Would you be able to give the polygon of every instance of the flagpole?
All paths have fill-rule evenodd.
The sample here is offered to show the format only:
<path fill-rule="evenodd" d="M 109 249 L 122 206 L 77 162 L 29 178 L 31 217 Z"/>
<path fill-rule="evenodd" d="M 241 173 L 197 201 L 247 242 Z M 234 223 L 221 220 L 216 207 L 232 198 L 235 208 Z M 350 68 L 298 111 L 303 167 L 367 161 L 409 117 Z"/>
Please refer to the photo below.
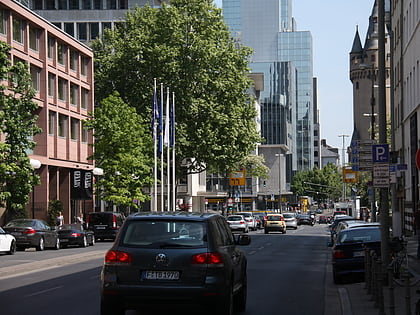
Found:
<path fill-rule="evenodd" d="M 153 116 L 153 131 L 154 155 L 154 179 L 153 200 L 153 211 L 157 211 L 157 139 L 158 139 L 156 135 L 157 133 L 156 123 L 157 99 L 157 86 L 156 77 L 154 80 L 154 93 Z"/>
<path fill-rule="evenodd" d="M 169 146 L 170 138 L 170 119 L 169 115 L 170 99 L 169 87 L 167 87 L 167 98 L 166 107 L 165 128 L 165 143 L 167 151 L 167 206 L 168 204 L 167 210 L 171 212 L 170 191 L 170 169 L 171 165 L 170 160 L 170 144 Z"/>
<path fill-rule="evenodd" d="M 160 149 L 161 169 L 161 211 L 163 211 L 165 210 L 164 201 L 164 181 L 163 177 L 164 173 L 163 161 L 164 157 L 163 152 L 163 147 L 162 130 L 162 126 L 160 128 L 160 140 L 161 138 L 160 145 Z M 160 121 L 162 125 L 163 108 L 163 102 L 164 92 L 163 83 L 161 83 L 161 112 L 160 110 L 161 116 Z"/>
<path fill-rule="evenodd" d="M 172 199 L 173 211 L 177 210 L 176 209 L 176 186 L 175 157 L 175 106 L 175 94 L 173 91 L 172 96 L 172 126 L 171 124 L 172 130 L 172 138 L 170 142 L 172 146 L 172 183 L 173 181 L 172 188 Z"/>

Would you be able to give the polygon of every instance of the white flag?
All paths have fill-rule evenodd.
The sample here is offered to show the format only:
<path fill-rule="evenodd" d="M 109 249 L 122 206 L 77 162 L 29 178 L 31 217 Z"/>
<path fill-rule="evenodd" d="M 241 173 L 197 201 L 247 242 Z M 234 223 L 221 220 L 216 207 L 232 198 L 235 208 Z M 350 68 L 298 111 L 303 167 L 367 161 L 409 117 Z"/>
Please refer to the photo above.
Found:
<path fill-rule="evenodd" d="M 164 144 L 165 146 L 169 146 L 170 138 L 170 123 L 169 106 L 170 108 L 169 99 L 169 88 L 167 88 L 167 98 L 165 116 L 165 120 L 164 139 Z"/>

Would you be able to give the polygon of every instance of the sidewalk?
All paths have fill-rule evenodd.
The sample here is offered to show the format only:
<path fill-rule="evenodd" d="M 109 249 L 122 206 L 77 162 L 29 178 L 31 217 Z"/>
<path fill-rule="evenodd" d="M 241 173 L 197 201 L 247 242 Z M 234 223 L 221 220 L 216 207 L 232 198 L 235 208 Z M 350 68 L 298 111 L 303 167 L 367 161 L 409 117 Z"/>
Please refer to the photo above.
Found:
<path fill-rule="evenodd" d="M 420 289 L 420 260 L 417 259 L 417 236 L 407 237 L 408 265 L 409 272 L 411 276 L 409 279 L 409 288 L 403 279 L 395 279 L 392 283 L 394 286 L 394 303 L 392 303 L 392 288 L 389 286 L 384 287 L 383 291 L 384 299 L 384 308 L 382 313 L 378 303 L 375 303 L 373 295 L 368 293 L 365 282 L 351 284 L 338 287 L 342 308 L 342 315 L 368 315 L 375 314 L 398 315 L 411 315 L 415 314 L 415 305 L 420 296 L 415 290 Z M 348 297 L 348 303 L 345 301 Z M 349 305 L 343 307 L 346 303 Z"/>

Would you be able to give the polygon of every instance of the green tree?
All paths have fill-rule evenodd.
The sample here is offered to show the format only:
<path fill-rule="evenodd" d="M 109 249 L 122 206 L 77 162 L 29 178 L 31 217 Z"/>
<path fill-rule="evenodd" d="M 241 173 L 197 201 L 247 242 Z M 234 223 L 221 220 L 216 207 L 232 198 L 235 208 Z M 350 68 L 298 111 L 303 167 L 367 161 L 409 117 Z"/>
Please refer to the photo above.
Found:
<path fill-rule="evenodd" d="M 318 202 L 330 199 L 335 200 L 341 196 L 342 186 L 342 176 L 337 166 L 330 163 L 321 169 L 315 168 L 312 170 L 300 171 L 292 178 L 291 189 L 296 196 L 309 196 Z"/>
<path fill-rule="evenodd" d="M 21 62 L 11 65 L 9 59 L 9 54 L 10 48 L 5 42 L 0 42 L 0 80 L 5 83 L 0 86 L 0 134 L 4 134 L 5 140 L 0 146 L 0 202 L 2 206 L 6 206 L 6 220 L 23 217 L 27 217 L 25 206 L 29 200 L 29 196 L 33 186 L 39 183 L 39 177 L 33 174 L 29 159 L 27 152 L 35 147 L 33 136 L 41 131 L 35 123 L 38 117 L 35 113 L 38 106 L 33 100 L 35 92 L 31 84 L 31 80 L 27 65 Z"/>
<path fill-rule="evenodd" d="M 95 95 L 98 100 L 106 98 L 111 91 L 118 91 L 125 102 L 136 109 L 143 118 L 150 121 L 152 114 L 152 99 L 154 78 L 168 86 L 176 96 L 176 158 L 178 166 L 186 158 L 193 158 L 188 167 L 189 172 L 199 172 L 209 169 L 224 172 L 234 167 L 253 150 L 260 139 L 255 123 L 256 111 L 252 100 L 246 91 L 252 84 L 250 79 L 248 66 L 251 50 L 233 41 L 221 14 L 221 10 L 215 7 L 212 0 L 172 0 L 169 5 L 163 4 L 159 10 L 147 6 L 129 11 L 124 22 L 114 30 L 107 31 L 102 38 L 93 43 L 96 64 L 95 68 L 96 88 Z"/>
<path fill-rule="evenodd" d="M 150 151 L 152 147 L 151 139 L 144 134 L 149 131 L 144 121 L 136 112 L 135 109 L 125 104 L 119 96 L 117 92 L 102 101 L 100 105 L 85 123 L 86 128 L 94 131 L 94 135 L 96 139 L 94 146 L 95 147 L 94 154 L 90 158 L 95 159 L 99 163 L 96 165 L 104 170 L 104 175 L 99 177 L 94 187 L 100 192 L 101 199 L 112 202 L 118 205 L 138 207 L 134 200 L 145 201 L 149 196 L 142 191 L 144 187 L 150 184 L 152 180 L 150 172 Z"/>

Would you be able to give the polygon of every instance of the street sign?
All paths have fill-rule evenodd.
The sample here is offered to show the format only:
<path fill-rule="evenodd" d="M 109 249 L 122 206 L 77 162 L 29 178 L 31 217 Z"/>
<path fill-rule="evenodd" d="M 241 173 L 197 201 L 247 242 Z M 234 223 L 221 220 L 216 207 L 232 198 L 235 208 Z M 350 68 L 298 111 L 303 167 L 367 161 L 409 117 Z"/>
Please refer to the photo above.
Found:
<path fill-rule="evenodd" d="M 382 188 L 389 187 L 390 179 L 390 168 L 389 163 L 374 163 L 373 168 L 373 186 L 375 187 Z"/>
<path fill-rule="evenodd" d="M 387 144 L 379 144 L 375 145 L 372 145 L 372 162 L 375 163 L 389 163 L 389 156 L 390 158 L 389 151 L 389 145 Z"/>
<path fill-rule="evenodd" d="M 230 177 L 229 180 L 230 186 L 244 186 L 246 183 L 246 179 L 245 170 L 243 169 L 241 169 L 230 173 Z"/>

